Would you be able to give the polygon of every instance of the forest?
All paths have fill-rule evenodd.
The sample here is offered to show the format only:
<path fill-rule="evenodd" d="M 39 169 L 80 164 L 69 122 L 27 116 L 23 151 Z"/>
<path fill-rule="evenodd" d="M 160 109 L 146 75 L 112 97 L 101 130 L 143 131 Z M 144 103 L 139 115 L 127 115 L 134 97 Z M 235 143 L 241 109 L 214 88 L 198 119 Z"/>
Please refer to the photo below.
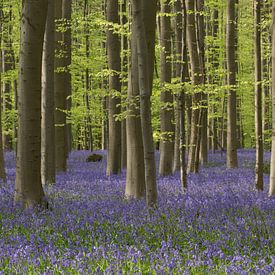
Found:
<path fill-rule="evenodd" d="M 275 36 L 275 0 L 21 0 L 0 0 L 0 249 L 0 274 L 244 274 L 275 274 Z"/>

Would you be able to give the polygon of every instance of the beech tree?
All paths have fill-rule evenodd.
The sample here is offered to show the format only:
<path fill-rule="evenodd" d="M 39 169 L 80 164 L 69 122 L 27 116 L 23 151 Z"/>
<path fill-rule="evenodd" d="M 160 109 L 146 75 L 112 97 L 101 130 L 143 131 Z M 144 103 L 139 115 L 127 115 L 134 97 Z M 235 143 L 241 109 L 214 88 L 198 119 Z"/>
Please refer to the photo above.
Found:
<path fill-rule="evenodd" d="M 174 133 L 175 131 L 173 123 L 174 116 L 173 107 L 173 96 L 170 89 L 165 86 L 171 82 L 171 21 L 169 15 L 171 13 L 170 2 L 166 0 L 161 2 L 160 32 L 160 46 L 162 47 L 160 60 L 161 62 L 161 70 L 160 79 L 162 87 L 161 96 L 160 123 L 160 151 L 159 174 L 162 176 L 166 176 L 172 174 L 173 164 L 174 142 Z"/>
<path fill-rule="evenodd" d="M 120 73 L 121 69 L 120 50 L 120 40 L 119 35 L 115 32 L 114 28 L 114 24 L 119 24 L 119 7 L 118 0 L 107 0 L 107 7 L 106 11 L 107 17 L 107 21 L 110 23 L 108 27 L 107 34 L 108 67 L 110 71 L 109 80 L 109 100 L 108 104 L 109 120 L 109 131 L 108 152 L 107 175 L 116 174 L 120 173 L 121 169 L 121 123 L 116 117 L 120 112 L 120 94 L 121 90 Z"/>
<path fill-rule="evenodd" d="M 195 5 L 194 1 L 186 0 L 187 18 L 187 42 L 188 50 L 190 58 L 191 68 L 192 84 L 194 85 L 194 89 L 192 97 L 192 111 L 191 130 L 191 134 L 189 146 L 190 146 L 189 151 L 187 171 L 188 173 L 193 172 L 198 172 L 198 155 L 196 155 L 198 146 L 200 141 L 200 130 L 199 132 L 200 124 L 200 109 L 199 107 L 201 103 L 201 94 L 200 90 L 203 83 L 203 74 L 201 60 L 199 56 L 199 50 L 197 40 L 196 30 L 195 9 Z"/>
<path fill-rule="evenodd" d="M 54 113 L 55 109 L 54 96 L 54 51 L 55 47 L 54 40 L 55 29 L 54 16 L 55 8 L 54 0 L 48 0 L 48 11 L 47 15 L 46 28 L 44 38 L 43 54 L 42 71 L 42 118 L 41 122 L 42 130 L 41 135 L 42 139 L 41 152 L 42 156 L 41 163 L 41 170 L 42 182 L 43 184 L 55 182 L 55 140 Z"/>
<path fill-rule="evenodd" d="M 19 72 L 19 111 L 18 148 L 16 166 L 15 202 L 21 204 L 24 208 L 29 208 L 37 206 L 46 206 L 46 202 L 41 180 L 41 77 L 42 63 L 43 41 L 46 21 L 47 9 L 47 0 L 41 0 L 35 1 L 29 0 L 25 0 L 22 5 L 21 28 Z"/>
<path fill-rule="evenodd" d="M 275 193 L 275 0 L 273 0 L 272 3 L 272 136 L 271 157 L 270 170 L 269 191 L 269 195 L 274 197 Z"/>
<path fill-rule="evenodd" d="M 156 1 L 154 0 L 149 1 L 147 0 L 139 1 L 141 0 L 132 0 L 133 16 L 133 39 L 135 39 L 137 44 L 138 68 L 138 80 L 140 91 L 140 110 L 143 142 L 145 171 L 146 197 L 147 205 L 151 207 L 156 205 L 157 201 L 156 174 L 152 126 L 151 121 L 151 106 L 152 82 L 152 67 L 153 62 L 152 54 L 150 45 L 154 45 L 154 32 L 150 33 L 147 33 L 146 28 L 151 25 L 155 26 L 155 16 L 144 16 L 146 10 L 151 11 L 155 15 L 156 11 Z"/>
<path fill-rule="evenodd" d="M 235 8 L 236 0 L 227 0 L 227 20 L 226 43 L 226 49 L 227 71 L 228 71 L 227 78 L 227 83 L 229 86 L 227 104 L 227 168 L 235 168 L 238 166 L 237 155 L 237 137 L 236 126 L 237 122 L 236 115 L 237 109 L 236 86 L 236 48 L 235 43 L 236 39 L 235 16 Z"/>
<path fill-rule="evenodd" d="M 255 19 L 255 126 L 256 132 L 255 130 L 256 142 L 256 164 L 255 169 L 256 175 L 255 182 L 257 190 L 263 190 L 263 133 L 262 128 L 263 130 L 262 111 L 262 65 L 261 42 L 261 1 L 256 0 L 254 1 Z"/>
<path fill-rule="evenodd" d="M 6 176 L 5 165 L 4 154 L 2 136 L 2 112 L 1 103 L 0 105 L 0 178 L 4 181 L 6 181 Z M 3 15 L 2 5 L 0 5 L 0 99 L 2 95 L 2 87 L 1 83 L 2 69 L 1 62 L 2 64 L 2 31 L 3 27 L 2 25 L 3 19 L 2 21 Z"/>

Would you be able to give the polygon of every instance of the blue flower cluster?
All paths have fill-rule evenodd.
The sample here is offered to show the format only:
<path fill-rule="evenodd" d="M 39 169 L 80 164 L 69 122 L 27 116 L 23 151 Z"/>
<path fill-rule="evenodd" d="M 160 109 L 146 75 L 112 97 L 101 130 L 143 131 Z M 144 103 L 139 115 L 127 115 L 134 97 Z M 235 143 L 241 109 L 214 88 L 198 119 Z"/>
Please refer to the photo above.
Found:
<path fill-rule="evenodd" d="M 211 154 L 208 166 L 201 169 L 200 173 L 188 176 L 189 187 L 187 195 L 182 193 L 178 174 L 170 177 L 158 178 L 159 199 L 157 211 L 149 213 L 144 200 L 126 200 L 124 196 L 125 182 L 125 171 L 122 175 L 109 178 L 105 176 L 106 162 L 96 163 L 85 163 L 88 152 L 81 151 L 71 153 L 68 165 L 68 172 L 58 175 L 56 185 L 46 187 L 46 193 L 53 210 L 40 212 L 24 211 L 13 206 L 13 198 L 15 175 L 15 161 L 13 153 L 7 153 L 6 158 L 8 182 L 0 187 L 0 274 L 181 274 L 274 274 L 275 258 L 275 199 L 267 197 L 268 177 L 265 175 L 265 191 L 260 193 L 254 191 L 254 172 L 255 152 L 251 150 L 240 150 L 239 155 L 240 169 L 227 170 L 225 166 L 225 157 L 218 154 Z"/>

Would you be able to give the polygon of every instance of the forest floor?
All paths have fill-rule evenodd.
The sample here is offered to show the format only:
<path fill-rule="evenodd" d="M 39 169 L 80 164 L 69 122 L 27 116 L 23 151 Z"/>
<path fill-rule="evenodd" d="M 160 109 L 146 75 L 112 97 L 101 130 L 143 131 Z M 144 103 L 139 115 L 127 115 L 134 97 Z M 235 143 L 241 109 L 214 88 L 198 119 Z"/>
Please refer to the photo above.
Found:
<path fill-rule="evenodd" d="M 125 180 L 125 171 L 122 175 L 109 178 L 105 176 L 106 159 L 99 163 L 89 163 L 85 161 L 90 152 L 72 152 L 68 164 L 68 173 L 58 175 L 56 185 L 46 187 L 46 193 L 52 210 L 41 212 L 24 211 L 13 206 L 13 198 L 15 175 L 15 159 L 13 153 L 6 153 L 6 162 L 8 177 L 8 182 L 0 188 L 0 274 L 140 274 L 275 274 L 275 199 L 267 196 L 268 178 L 266 174 L 264 192 L 259 193 L 254 190 L 254 176 L 255 150 L 239 150 L 239 169 L 227 170 L 225 166 L 225 155 L 209 154 L 209 164 L 201 169 L 199 174 L 188 176 L 189 189 L 187 194 L 182 194 L 179 175 L 158 179 L 159 202 L 157 211 L 149 214 L 144 201 L 126 200 L 124 196 Z M 266 162 L 271 155 L 265 155 Z"/>

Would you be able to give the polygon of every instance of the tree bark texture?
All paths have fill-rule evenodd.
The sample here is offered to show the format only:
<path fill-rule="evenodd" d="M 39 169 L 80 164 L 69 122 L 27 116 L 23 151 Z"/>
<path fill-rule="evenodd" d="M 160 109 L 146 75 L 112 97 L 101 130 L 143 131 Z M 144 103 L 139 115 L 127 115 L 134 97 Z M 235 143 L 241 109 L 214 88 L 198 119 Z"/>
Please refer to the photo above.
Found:
<path fill-rule="evenodd" d="M 162 49 L 160 58 L 161 62 L 161 72 L 160 79 L 162 87 L 161 96 L 160 123 L 160 135 L 161 133 L 160 142 L 160 151 L 159 174 L 162 176 L 167 176 L 172 174 L 173 166 L 174 140 L 175 128 L 173 124 L 174 115 L 173 100 L 173 95 L 170 89 L 165 86 L 171 82 L 171 39 L 171 21 L 169 16 L 167 16 L 171 11 L 170 4 L 168 0 L 161 2 L 161 14 L 160 21 L 160 44 Z"/>
<path fill-rule="evenodd" d="M 21 28 L 20 50 L 19 73 L 19 118 L 18 141 L 18 149 L 16 167 L 15 202 L 20 204 L 26 208 L 31 208 L 39 205 L 46 206 L 45 197 L 41 181 L 41 75 L 42 59 L 43 41 L 46 21 L 47 7 L 47 0 L 41 0 L 35 1 L 29 0 L 25 0 L 22 7 Z"/>
<path fill-rule="evenodd" d="M 54 113 L 55 109 L 54 96 L 54 43 L 55 39 L 54 36 L 55 32 L 54 13 L 54 0 L 48 0 L 48 11 L 47 15 L 46 28 L 44 36 L 43 56 L 42 63 L 42 117 L 41 124 L 42 128 L 41 131 L 41 175 L 43 184 L 49 183 L 50 184 L 55 183 L 55 138 Z"/>

